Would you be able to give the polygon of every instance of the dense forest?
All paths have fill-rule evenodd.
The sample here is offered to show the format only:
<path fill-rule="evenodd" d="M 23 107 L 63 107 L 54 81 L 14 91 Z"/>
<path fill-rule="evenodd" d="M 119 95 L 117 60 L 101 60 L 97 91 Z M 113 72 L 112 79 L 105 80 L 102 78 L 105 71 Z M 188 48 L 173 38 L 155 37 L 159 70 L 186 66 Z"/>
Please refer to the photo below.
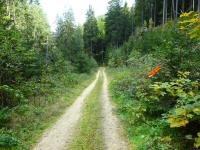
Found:
<path fill-rule="evenodd" d="M 94 71 L 100 66 L 107 66 L 107 72 L 111 78 L 110 87 L 111 96 L 117 107 L 117 111 L 131 143 L 137 149 L 167 150 L 200 148 L 200 143 L 200 31 L 200 0 L 136 0 L 133 6 L 129 7 L 127 3 L 123 3 L 119 0 L 110 0 L 108 4 L 108 10 L 105 15 L 96 17 L 94 8 L 89 5 L 86 15 L 86 22 L 82 25 L 76 25 L 72 8 L 67 10 L 57 20 L 57 27 L 55 32 L 50 31 L 50 26 L 38 0 L 2 0 L 0 4 L 0 147 L 14 147 L 18 149 L 30 149 L 37 137 L 49 124 L 44 124 L 61 114 L 65 107 L 73 103 L 71 99 L 79 93 L 93 77 Z M 148 77 L 148 73 L 156 67 L 160 69 L 152 72 Z M 34 140 L 27 139 L 30 135 Z"/>

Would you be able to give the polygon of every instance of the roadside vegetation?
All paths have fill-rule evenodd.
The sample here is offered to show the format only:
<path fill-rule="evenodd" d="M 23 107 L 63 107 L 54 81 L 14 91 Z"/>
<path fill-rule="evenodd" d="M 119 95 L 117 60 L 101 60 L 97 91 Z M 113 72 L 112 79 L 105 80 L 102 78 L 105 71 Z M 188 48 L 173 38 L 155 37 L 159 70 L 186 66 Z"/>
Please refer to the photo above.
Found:
<path fill-rule="evenodd" d="M 61 115 L 65 108 L 71 104 L 92 79 L 94 79 L 93 75 L 97 64 L 95 60 L 84 51 L 84 47 L 82 30 L 76 26 L 73 20 L 73 16 L 70 11 L 66 13 L 65 17 L 60 17 L 56 33 L 52 33 L 49 26 L 45 15 L 38 1 L 13 1 L 8 0 L 0 2 L 0 149 L 5 148 L 21 149 L 25 150 L 30 148 L 38 139 L 43 131 L 55 121 L 58 116 Z"/>
<path fill-rule="evenodd" d="M 85 105 L 84 109 L 83 114 L 80 121 L 79 128 L 77 128 L 76 134 L 73 140 L 72 139 L 72 143 L 69 148 L 71 150 L 78 150 L 82 149 L 93 150 L 91 149 L 103 150 L 104 148 L 103 134 L 102 127 L 102 117 L 101 108 L 102 110 L 101 103 L 102 85 L 102 75 L 100 75 L 100 77 L 95 88 L 92 92 L 90 96 L 85 100 Z"/>
<path fill-rule="evenodd" d="M 108 66 L 107 73 L 111 76 L 110 89 L 113 100 L 117 105 L 117 112 L 121 119 L 124 123 L 124 127 L 131 142 L 135 149 L 143 150 L 150 149 L 168 150 L 183 149 L 194 149 L 200 147 L 200 132 L 199 128 L 200 122 L 200 67 L 200 1 L 181 1 L 177 0 L 171 1 L 165 0 L 161 1 L 153 0 L 137 0 L 133 9 L 127 9 L 126 5 L 122 6 L 119 0 L 112 0 L 109 4 L 109 8 L 105 20 L 105 27 L 107 43 L 107 54 Z M 130 16 L 129 22 L 122 20 Z M 122 30 L 125 25 L 127 30 Z"/>
<path fill-rule="evenodd" d="M 199 137 L 200 132 L 199 128 L 200 122 L 200 85 L 199 80 L 200 74 L 200 59 L 199 35 L 200 29 L 199 14 L 194 12 L 189 12 L 181 15 L 177 24 L 170 22 L 162 26 L 154 28 L 147 26 L 145 29 L 138 32 L 119 48 L 114 50 L 111 54 L 109 63 L 110 67 L 107 71 L 112 78 L 110 89 L 114 101 L 118 107 L 118 114 L 123 122 L 130 140 L 133 145 L 135 145 L 136 149 L 158 149 L 167 150 L 200 148 L 200 142 Z M 162 68 L 158 73 L 154 73 L 152 77 L 147 77 L 150 71 L 159 66 Z M 123 52 L 127 49 L 131 51 L 128 56 Z"/>
<path fill-rule="evenodd" d="M 88 74 L 77 76 L 71 84 L 75 85 L 69 85 L 69 82 L 65 79 L 59 82 L 55 82 L 58 86 L 48 90 L 52 93 L 44 96 L 38 96 L 34 101 L 33 97 L 33 102 L 29 103 L 25 103 L 18 106 L 16 106 L 12 109 L 6 108 L 8 109 L 2 109 L 1 114 L 2 119 L 1 126 L 5 126 L 1 130 L 1 135 L 2 145 L 6 144 L 11 146 L 16 144 L 15 149 L 22 149 L 24 150 L 29 149 L 35 144 L 42 134 L 46 128 L 50 127 L 57 119 L 66 109 L 67 107 L 71 105 L 74 101 L 88 85 L 94 78 L 94 75 L 86 75 Z"/>

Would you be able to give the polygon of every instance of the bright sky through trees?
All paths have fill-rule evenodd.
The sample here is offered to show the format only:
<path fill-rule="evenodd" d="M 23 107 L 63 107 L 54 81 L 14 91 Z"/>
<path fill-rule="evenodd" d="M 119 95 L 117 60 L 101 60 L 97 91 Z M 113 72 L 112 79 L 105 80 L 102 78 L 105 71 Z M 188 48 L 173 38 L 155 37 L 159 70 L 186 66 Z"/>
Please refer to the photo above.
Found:
<path fill-rule="evenodd" d="M 88 10 L 90 4 L 94 8 L 96 16 L 99 16 L 105 14 L 107 11 L 108 4 L 109 0 L 41 0 L 40 2 L 44 10 L 47 15 L 49 22 L 51 26 L 52 30 L 55 30 L 56 24 L 56 19 L 58 15 L 62 15 L 64 11 L 70 8 L 72 8 L 74 13 L 75 19 L 78 24 L 83 24 L 85 20 L 86 15 L 85 15 L 87 10 Z M 124 0 L 124 2 L 127 1 L 128 5 L 131 6 L 134 2 L 134 0 Z"/>

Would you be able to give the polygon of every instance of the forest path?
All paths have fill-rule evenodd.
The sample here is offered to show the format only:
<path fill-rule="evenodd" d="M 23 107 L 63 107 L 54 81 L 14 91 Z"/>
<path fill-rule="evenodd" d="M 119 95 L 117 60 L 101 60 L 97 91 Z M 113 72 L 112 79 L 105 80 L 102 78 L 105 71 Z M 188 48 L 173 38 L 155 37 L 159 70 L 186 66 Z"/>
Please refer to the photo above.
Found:
<path fill-rule="evenodd" d="M 103 129 L 105 144 L 105 149 L 108 150 L 130 150 L 129 145 L 128 143 L 123 136 L 122 128 L 118 119 L 113 113 L 114 106 L 112 105 L 110 100 L 109 97 L 108 86 L 108 82 L 106 74 L 104 70 L 103 71 L 103 79 L 104 77 L 102 96 L 101 100 L 102 104 L 103 125 Z"/>
<path fill-rule="evenodd" d="M 111 103 L 109 97 L 107 76 L 106 75 L 105 70 L 104 68 L 99 70 L 96 76 L 96 78 L 83 92 L 77 99 L 72 106 L 71 105 L 52 128 L 46 131 L 40 140 L 40 142 L 32 149 L 35 150 L 59 150 L 68 149 L 67 147 L 69 146 L 72 141 L 80 120 L 83 112 L 85 100 L 93 91 L 99 78 L 100 74 L 103 74 L 103 86 L 101 93 L 100 99 L 102 108 L 101 112 L 102 118 L 101 118 L 103 134 L 103 138 L 106 150 L 129 150 L 128 142 L 123 138 L 122 129 L 119 121 L 115 115 L 113 113 L 114 105 L 113 107 Z"/>
<path fill-rule="evenodd" d="M 83 92 L 76 100 L 73 104 L 73 105 L 69 107 L 66 111 L 51 129 L 46 131 L 40 140 L 40 141 L 33 150 L 62 150 L 66 145 L 70 143 L 73 136 L 73 134 L 76 128 L 81 117 L 82 112 L 84 103 L 84 101 L 90 94 L 94 88 L 96 84 L 98 79 L 99 79 L 99 75 L 100 71 L 97 72 L 96 78 Z"/>

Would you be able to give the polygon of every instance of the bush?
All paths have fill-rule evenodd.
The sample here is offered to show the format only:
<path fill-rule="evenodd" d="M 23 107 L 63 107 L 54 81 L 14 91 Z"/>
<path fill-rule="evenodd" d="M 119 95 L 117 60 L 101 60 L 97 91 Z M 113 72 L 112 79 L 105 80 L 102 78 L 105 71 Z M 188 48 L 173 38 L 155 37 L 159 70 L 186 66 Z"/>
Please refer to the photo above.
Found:
<path fill-rule="evenodd" d="M 19 142 L 17 139 L 10 134 L 7 134 L 2 132 L 1 134 L 0 132 L 0 150 L 1 148 L 4 149 L 11 149 L 17 146 Z"/>
<path fill-rule="evenodd" d="M 109 60 L 108 65 L 111 67 L 117 67 L 125 65 L 126 62 L 125 55 L 122 48 L 117 48 L 119 49 L 112 50 L 112 52 L 110 52 L 109 56 Z"/>
<path fill-rule="evenodd" d="M 7 85 L 4 85 L 0 86 L 0 94 L 2 95 L 0 99 L 0 100 L 2 104 L 2 106 L 14 106 L 18 104 L 24 100 L 25 100 L 23 93 L 18 89 L 13 88 Z"/>
<path fill-rule="evenodd" d="M 4 125 L 6 123 L 10 121 L 11 117 L 11 115 L 8 108 L 0 108 L 0 127 Z"/>
<path fill-rule="evenodd" d="M 198 147 L 199 145 L 199 136 L 200 115 L 200 95 L 199 91 L 200 87 L 200 84 L 197 80 L 193 81 L 188 78 L 189 74 L 188 72 L 179 72 L 178 76 L 179 78 L 164 82 L 155 82 L 153 78 L 152 80 L 135 75 L 128 69 L 125 71 L 120 71 L 111 82 L 111 89 L 115 100 L 118 105 L 118 110 L 123 119 L 129 127 L 133 126 L 134 129 L 142 125 L 147 124 L 154 132 L 158 132 L 158 134 L 149 132 L 147 136 L 153 136 L 151 142 L 144 143 L 142 147 L 146 147 L 148 150 L 151 146 L 156 149 L 160 149 L 175 148 L 174 143 L 181 143 L 182 148 L 192 148 L 193 146 Z M 166 136 L 169 136 L 171 139 L 169 143 L 162 143 Z M 136 136 L 135 131 L 129 132 L 132 136 Z M 188 135 L 191 135 L 191 138 L 187 140 Z M 137 72 L 137 68 L 133 70 Z M 182 143 L 183 140 L 186 144 Z"/>
<path fill-rule="evenodd" d="M 76 60 L 75 61 L 75 69 L 76 67 L 75 71 L 79 73 L 88 73 L 93 69 L 98 66 L 97 65 L 97 64 L 93 57 L 90 57 L 86 54 L 82 52 L 78 55 L 78 56 Z"/>

